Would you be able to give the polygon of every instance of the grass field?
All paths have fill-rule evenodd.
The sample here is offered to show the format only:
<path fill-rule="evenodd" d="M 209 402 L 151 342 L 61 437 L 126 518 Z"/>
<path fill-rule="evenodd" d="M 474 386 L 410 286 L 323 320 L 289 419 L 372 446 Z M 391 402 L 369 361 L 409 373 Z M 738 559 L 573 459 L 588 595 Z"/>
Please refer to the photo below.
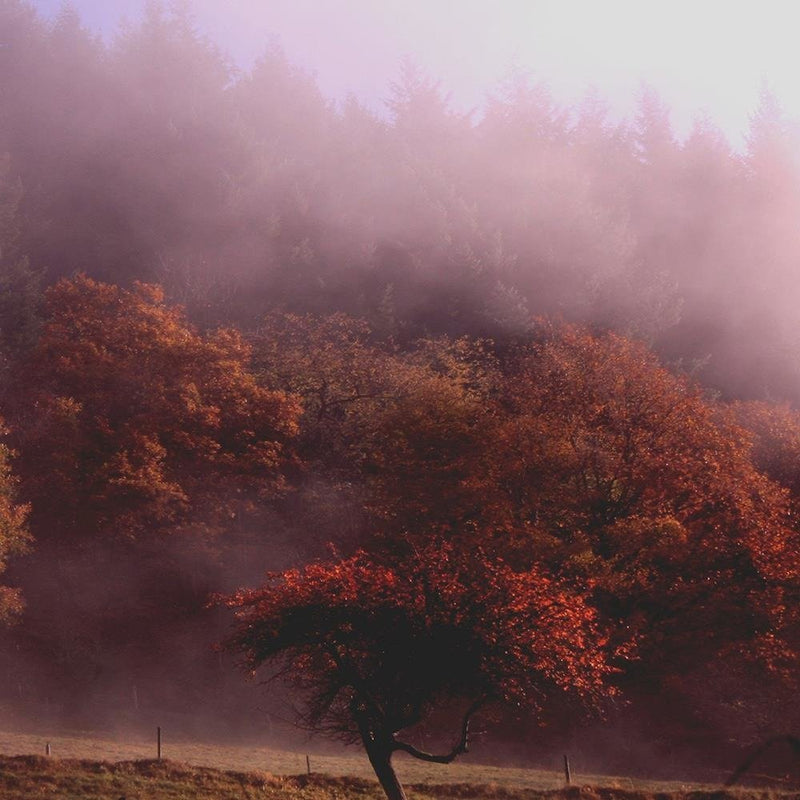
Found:
<path fill-rule="evenodd" d="M 258 747 L 212 745 L 183 741 L 163 741 L 164 761 L 155 760 L 155 735 L 152 741 L 126 741 L 81 734 L 48 737 L 0 731 L 0 800 L 27 800 L 32 797 L 65 800 L 226 800 L 235 798 L 271 800 L 379 800 L 383 797 L 365 759 L 354 752 L 335 756 L 310 754 L 313 775 L 306 775 L 306 754 Z M 552 800 L 713 800 L 779 797 L 800 799 L 800 793 L 720 791 L 718 787 L 653 782 L 593 775 L 573 775 L 573 786 L 565 788 L 562 774 L 540 770 L 493 767 L 477 764 L 427 765 L 408 759 L 398 759 L 398 772 L 409 789 L 409 800 L 535 800 L 542 797 Z M 52 757 L 43 756 L 47 743 L 51 746 Z"/>
<path fill-rule="evenodd" d="M 150 740 L 132 740 L 79 733 L 49 736 L 0 731 L 0 754 L 9 756 L 22 755 L 44 755 L 47 742 L 51 745 L 52 757 L 63 759 L 89 759 L 113 762 L 152 759 L 156 756 L 155 730 Z M 307 770 L 306 753 L 254 746 L 235 746 L 177 740 L 173 742 L 165 730 L 162 748 L 163 758 L 190 765 L 238 771 L 261 771 L 281 776 L 305 774 Z M 394 758 L 398 773 L 406 784 L 489 784 L 502 787 L 541 790 L 554 790 L 564 786 L 563 773 L 543 770 L 492 766 L 473 763 L 463 759 L 449 765 L 429 764 L 400 755 Z M 356 750 L 343 750 L 337 755 L 309 753 L 310 765 L 313 773 L 334 776 L 349 776 L 374 780 L 374 775 L 365 757 Z M 573 769 L 573 782 L 577 785 L 605 786 L 640 790 L 673 792 L 704 788 L 695 784 L 654 782 L 635 779 L 575 773 Z"/>
<path fill-rule="evenodd" d="M 257 800 L 382 800 L 382 794 L 376 783 L 362 778 L 317 775 L 277 776 L 262 772 L 225 771 L 207 767 L 197 767 L 168 760 L 147 760 L 112 762 L 50 758 L 42 756 L 0 756 L 0 800 L 34 800 L 39 797 L 54 800 Z M 407 787 L 409 800 L 771 800 L 777 800 L 778 794 L 765 792 L 691 791 L 656 793 L 609 787 L 575 786 L 554 790 L 499 787 L 494 785 L 452 783 L 435 785 L 412 785 Z"/>

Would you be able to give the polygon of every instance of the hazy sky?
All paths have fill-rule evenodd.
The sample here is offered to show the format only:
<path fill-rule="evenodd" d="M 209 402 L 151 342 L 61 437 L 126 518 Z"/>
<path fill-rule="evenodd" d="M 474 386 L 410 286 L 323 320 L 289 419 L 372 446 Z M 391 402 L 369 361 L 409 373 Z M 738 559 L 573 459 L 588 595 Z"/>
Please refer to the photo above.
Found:
<path fill-rule="evenodd" d="M 800 50 L 796 43 L 795 17 L 800 16 L 800 5 L 786 0 L 571 0 L 193 0 L 199 27 L 246 67 L 272 39 L 280 42 L 290 59 L 314 71 L 325 94 L 340 97 L 351 91 L 374 107 L 379 107 L 404 55 L 412 56 L 429 74 L 440 79 L 459 107 L 479 106 L 485 94 L 514 64 L 532 71 L 550 84 L 556 97 L 571 103 L 590 85 L 595 85 L 622 114 L 630 110 L 630 101 L 643 80 L 656 86 L 674 111 L 673 120 L 679 130 L 685 130 L 696 112 L 706 110 L 737 143 L 757 100 L 759 87 L 765 79 L 792 114 L 800 117 Z M 137 16 L 144 0 L 71 0 L 89 26 L 110 33 L 122 15 Z M 58 8 L 62 0 L 35 0 L 34 4 L 48 15 Z"/>

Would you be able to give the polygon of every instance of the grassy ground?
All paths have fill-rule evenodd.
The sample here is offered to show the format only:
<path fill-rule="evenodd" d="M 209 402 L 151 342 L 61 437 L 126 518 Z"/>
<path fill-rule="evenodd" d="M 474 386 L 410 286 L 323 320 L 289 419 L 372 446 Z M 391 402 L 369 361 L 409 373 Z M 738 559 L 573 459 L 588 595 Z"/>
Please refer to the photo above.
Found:
<path fill-rule="evenodd" d="M 394 759 L 400 779 L 407 784 L 486 784 L 516 789 L 553 790 L 564 786 L 563 773 L 525 768 L 501 767 L 470 763 L 468 759 L 461 759 L 449 765 L 428 764 L 400 755 Z M 261 771 L 277 775 L 297 775 L 307 773 L 306 753 L 253 746 L 229 746 L 174 740 L 164 731 L 162 754 L 166 759 L 194 766 L 239 771 Z M 155 729 L 150 741 L 113 738 L 81 733 L 47 736 L 0 731 L 0 753 L 6 755 L 43 755 L 48 742 L 54 758 L 102 760 L 112 762 L 151 759 L 156 755 Z M 343 750 L 336 755 L 313 753 L 309 756 L 312 773 L 343 777 L 348 776 L 374 780 L 374 775 L 365 757 L 358 750 Z M 696 784 L 653 782 L 635 779 L 576 773 L 573 768 L 573 784 L 638 790 L 672 792 L 704 788 Z"/>
<path fill-rule="evenodd" d="M 376 783 L 362 778 L 325 776 L 321 775 L 282 777 L 260 772 L 225 771 L 207 767 L 198 767 L 167 760 L 148 760 L 113 762 L 48 758 L 43 756 L 0 756 L 0 800 L 35 800 L 40 797 L 55 800 L 239 800 L 380 800 L 382 795 Z M 427 786 L 409 786 L 409 800 L 766 800 L 777 795 L 755 792 L 698 792 L 652 793 L 619 788 L 578 786 L 557 790 L 507 788 L 489 785 L 444 784 Z M 781 795 L 796 800 L 799 795 Z"/>
<path fill-rule="evenodd" d="M 33 800 L 37 798 L 57 798 L 61 800 L 220 800 L 334 800 L 380 799 L 378 787 L 359 779 L 281 778 L 264 773 L 224 771 L 206 767 L 196 767 L 167 760 L 124 761 L 115 763 L 83 760 L 65 760 L 34 756 L 0 757 L 0 799 L 5 800 Z"/>
<path fill-rule="evenodd" d="M 0 800 L 47 798 L 67 800 L 225 800 L 229 798 L 271 800 L 381 800 L 382 796 L 365 759 L 355 754 L 309 756 L 313 775 L 306 775 L 306 754 L 256 747 L 233 747 L 164 740 L 162 761 L 155 760 L 155 735 L 152 741 L 124 741 L 85 735 L 44 737 L 0 731 Z M 485 766 L 475 764 L 427 765 L 407 759 L 398 759 L 398 772 L 409 789 L 409 800 L 638 800 L 744 800 L 748 798 L 800 798 L 800 793 L 722 792 L 712 787 L 656 783 L 603 776 L 573 775 L 574 786 L 564 789 L 561 773 Z M 52 757 L 43 756 L 49 741 Z"/>

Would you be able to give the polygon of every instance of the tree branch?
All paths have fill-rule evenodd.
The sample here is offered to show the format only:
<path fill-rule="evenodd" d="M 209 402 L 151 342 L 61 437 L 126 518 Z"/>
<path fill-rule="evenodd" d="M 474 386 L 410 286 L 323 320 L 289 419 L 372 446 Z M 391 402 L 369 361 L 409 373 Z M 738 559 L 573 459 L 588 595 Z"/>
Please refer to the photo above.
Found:
<path fill-rule="evenodd" d="M 325 648 L 335 662 L 343 678 L 343 686 L 349 684 L 359 697 L 366 703 L 368 703 L 381 719 L 385 719 L 386 715 L 382 705 L 373 697 L 371 692 L 364 683 L 355 667 L 350 663 L 346 661 L 336 644 L 332 643 L 326 643 Z"/>
<path fill-rule="evenodd" d="M 779 735 L 769 739 L 745 760 L 724 783 L 725 787 L 733 786 L 744 774 L 748 772 L 758 758 L 762 755 L 774 745 L 779 743 L 786 742 L 792 750 L 795 756 L 800 756 L 800 738 L 789 735 Z"/>
<path fill-rule="evenodd" d="M 466 712 L 462 724 L 461 737 L 448 754 L 436 755 L 422 751 L 410 744 L 394 739 L 393 750 L 404 752 L 420 760 L 432 763 L 448 764 L 455 760 L 459 755 L 468 752 L 469 740 L 469 727 L 471 718 L 486 701 L 486 697 L 482 696 L 473 702 Z"/>

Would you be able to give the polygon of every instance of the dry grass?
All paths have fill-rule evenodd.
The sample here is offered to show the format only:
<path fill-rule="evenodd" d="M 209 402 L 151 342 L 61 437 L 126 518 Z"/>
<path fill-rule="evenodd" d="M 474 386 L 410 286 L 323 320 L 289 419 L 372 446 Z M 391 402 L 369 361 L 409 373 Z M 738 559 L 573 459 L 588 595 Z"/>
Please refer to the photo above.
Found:
<path fill-rule="evenodd" d="M 332 779 L 315 782 L 305 779 L 276 777 L 265 773 L 224 771 L 211 768 L 196 767 L 167 760 L 149 760 L 116 762 L 50 759 L 40 756 L 0 757 L 0 799 L 5 800 L 33 800 L 37 798 L 57 798 L 61 800 L 210 800 L 337 800 L 349 799 L 380 800 L 378 787 L 356 779 Z"/>
<path fill-rule="evenodd" d="M 165 761 L 154 760 L 155 742 L 118 740 L 78 734 L 48 737 L 0 732 L 0 793 L 0 800 L 21 800 L 31 798 L 57 798 L 61 800 L 223 800 L 229 798 L 271 800 L 379 800 L 383 797 L 365 759 L 354 753 L 335 755 L 311 754 L 312 775 L 306 775 L 306 754 L 258 747 L 233 747 L 164 740 Z M 409 800 L 747 800 L 751 799 L 800 800 L 800 793 L 725 791 L 710 787 L 648 782 L 604 776 L 574 775 L 576 785 L 564 789 L 560 773 L 462 763 L 445 767 L 398 759 L 398 771 L 409 788 Z M 51 759 L 42 755 L 49 740 L 53 752 Z"/>
<path fill-rule="evenodd" d="M 382 793 L 374 780 L 319 775 L 283 777 L 261 772 L 240 772 L 193 766 L 168 760 L 147 760 L 115 762 L 48 758 L 41 756 L 0 756 L 0 800 L 34 800 L 38 798 L 71 800 L 382 800 Z M 446 784 L 434 786 L 414 786 L 409 789 L 409 800 L 765 800 L 776 797 L 767 793 L 714 791 L 699 792 L 653 793 L 606 787 L 594 788 L 577 786 L 559 790 L 542 790 L 467 784 Z"/>
<path fill-rule="evenodd" d="M 502 767 L 472 763 L 465 758 L 448 765 L 429 764 L 399 755 L 396 759 L 397 772 L 406 784 L 477 784 L 541 791 L 554 790 L 563 787 L 563 774 L 559 772 L 524 768 Z M 300 775 L 306 772 L 306 753 L 255 746 L 232 746 L 179 740 L 173 741 L 165 730 L 163 749 L 163 757 L 190 765 L 238 771 L 261 771 L 277 775 Z M 51 744 L 53 757 L 65 759 L 98 759 L 112 762 L 154 758 L 156 754 L 155 730 L 150 741 L 99 736 L 86 733 L 46 736 L 0 731 L 0 753 L 7 755 L 44 754 L 47 741 Z M 374 776 L 365 756 L 357 750 L 342 750 L 335 754 L 310 752 L 310 760 L 313 773 L 339 777 L 349 776 L 373 780 Z M 607 786 L 613 788 L 665 792 L 675 792 L 704 788 L 696 784 L 652 782 L 635 779 L 576 773 L 573 769 L 573 782 L 580 785 Z"/>

